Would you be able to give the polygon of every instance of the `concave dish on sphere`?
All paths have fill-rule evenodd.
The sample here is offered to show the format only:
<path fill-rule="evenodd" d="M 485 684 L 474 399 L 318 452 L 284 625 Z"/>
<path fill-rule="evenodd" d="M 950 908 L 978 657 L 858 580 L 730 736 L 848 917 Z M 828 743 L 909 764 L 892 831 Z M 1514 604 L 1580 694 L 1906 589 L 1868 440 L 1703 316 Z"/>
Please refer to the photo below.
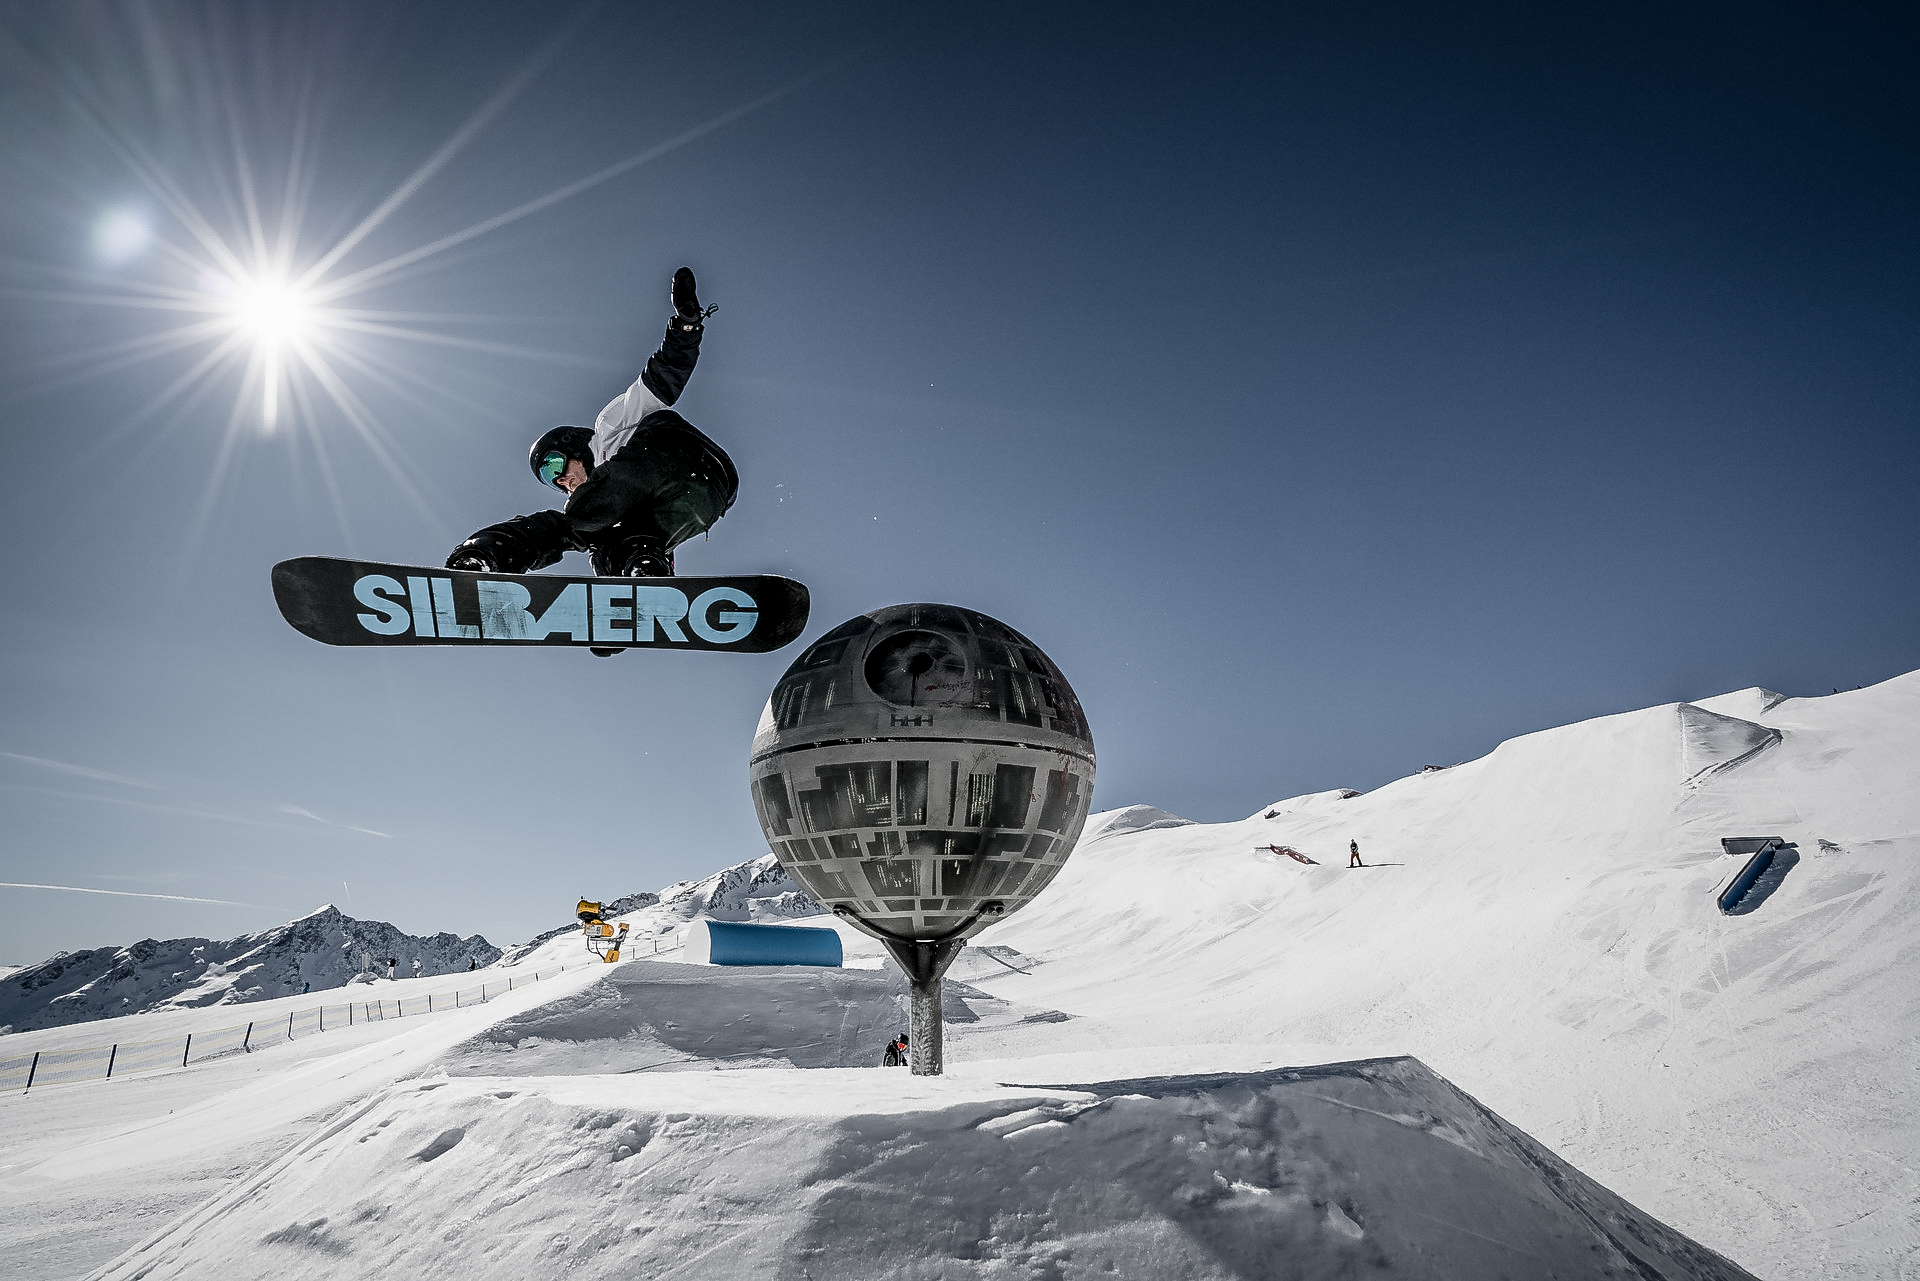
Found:
<path fill-rule="evenodd" d="M 783 867 L 815 899 L 871 936 L 890 942 L 961 940 L 1033 899 L 1056 875 L 1079 837 L 1090 805 L 1095 765 L 1094 746 L 1079 702 L 1059 669 L 1031 640 L 989 616 L 949 604 L 910 604 L 879 609 L 837 626 L 802 653 L 776 686 L 754 738 L 749 773 L 761 827 Z"/>

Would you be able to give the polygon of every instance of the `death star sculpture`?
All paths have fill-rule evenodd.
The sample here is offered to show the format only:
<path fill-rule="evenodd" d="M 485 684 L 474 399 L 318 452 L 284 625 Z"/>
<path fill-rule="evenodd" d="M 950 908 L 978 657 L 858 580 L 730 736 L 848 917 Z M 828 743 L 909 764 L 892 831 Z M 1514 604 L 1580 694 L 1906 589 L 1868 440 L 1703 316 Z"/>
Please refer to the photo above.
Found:
<path fill-rule="evenodd" d="M 1059 872 L 1082 830 L 1091 799 L 1096 755 L 1083 710 L 1062 672 L 1031 640 L 990 616 L 949 604 L 909 604 L 875 610 L 839 625 L 803 652 L 774 688 L 753 741 L 749 776 L 759 821 L 773 851 L 794 880 L 834 913 L 887 946 L 912 984 L 911 1055 L 915 1074 L 941 1072 L 940 980 L 968 937 L 1033 900 Z"/>

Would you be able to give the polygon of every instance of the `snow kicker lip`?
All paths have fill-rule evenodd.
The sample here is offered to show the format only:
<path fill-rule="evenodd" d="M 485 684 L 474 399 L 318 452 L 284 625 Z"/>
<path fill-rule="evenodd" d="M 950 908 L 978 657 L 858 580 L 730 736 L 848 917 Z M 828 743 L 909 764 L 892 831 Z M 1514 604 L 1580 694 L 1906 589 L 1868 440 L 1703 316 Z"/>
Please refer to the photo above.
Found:
<path fill-rule="evenodd" d="M 330 645 L 558 645 L 599 648 L 642 648 L 765 653 L 787 645 L 804 631 L 809 611 L 809 589 L 794 580 L 772 575 L 669 578 L 612 578 L 539 574 L 496 574 L 308 556 L 280 562 L 272 570 L 273 591 L 284 618 L 305 636 Z"/>

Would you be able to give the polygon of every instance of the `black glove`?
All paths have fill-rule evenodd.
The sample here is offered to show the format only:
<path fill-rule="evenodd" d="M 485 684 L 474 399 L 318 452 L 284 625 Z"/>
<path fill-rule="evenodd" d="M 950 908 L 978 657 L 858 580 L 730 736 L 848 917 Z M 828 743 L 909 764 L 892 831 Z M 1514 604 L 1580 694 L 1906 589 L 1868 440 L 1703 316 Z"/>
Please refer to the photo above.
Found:
<path fill-rule="evenodd" d="M 464 543 L 453 551 L 446 561 L 446 568 L 488 573 L 496 572 L 494 567 L 486 556 L 468 544 Z"/>
<path fill-rule="evenodd" d="M 696 278 L 690 267 L 682 266 L 673 275 L 670 294 L 675 313 L 679 317 L 697 322 L 703 319 L 703 312 L 697 296 Z"/>
<path fill-rule="evenodd" d="M 676 270 L 672 282 L 670 294 L 675 311 L 675 316 L 669 330 L 676 327 L 689 331 L 698 331 L 705 320 L 718 310 L 717 304 L 702 308 L 697 296 L 697 288 L 694 274 L 690 268 L 684 266 Z"/>
<path fill-rule="evenodd" d="M 559 511 L 549 510 L 511 519 L 478 531 L 456 547 L 446 562 L 448 568 L 507 574 L 523 574 L 557 564 L 567 550 L 584 550 L 584 544 L 577 544 L 567 517 Z"/>

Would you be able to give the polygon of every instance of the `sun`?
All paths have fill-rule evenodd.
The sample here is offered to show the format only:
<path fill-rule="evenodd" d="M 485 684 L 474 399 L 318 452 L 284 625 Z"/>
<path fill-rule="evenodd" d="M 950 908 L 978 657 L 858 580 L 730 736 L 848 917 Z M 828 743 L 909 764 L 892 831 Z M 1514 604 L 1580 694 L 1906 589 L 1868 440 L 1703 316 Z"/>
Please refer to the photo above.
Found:
<path fill-rule="evenodd" d="M 229 310 L 236 331 L 247 337 L 259 348 L 276 348 L 288 342 L 312 338 L 318 312 L 311 296 L 277 272 L 264 274 L 233 282 Z"/>
<path fill-rule="evenodd" d="M 261 430 L 273 431 L 279 419 L 283 387 L 293 365 L 316 365 L 330 313 L 318 305 L 312 293 L 287 272 L 269 267 L 249 272 L 235 268 L 226 274 L 203 273 L 202 286 L 213 297 L 210 309 L 228 327 L 230 341 L 250 350 L 251 379 L 260 391 Z"/>
<path fill-rule="evenodd" d="M 675 152 L 821 77 L 820 68 L 584 176 L 411 247 L 387 224 L 548 68 L 577 33 L 590 6 L 543 44 L 400 182 L 346 230 L 321 240 L 303 233 L 317 221 L 314 194 L 320 170 L 314 152 L 323 116 L 308 97 L 297 98 L 289 134 L 271 145 L 252 143 L 247 118 L 261 113 L 236 97 L 237 73 L 214 76 L 198 105 L 213 113 L 232 149 L 228 161 L 214 147 L 205 166 L 176 165 L 141 141 L 139 121 L 125 120 L 84 79 L 70 85 L 89 122 L 138 186 L 92 221 L 89 270 L 48 263 L 48 299 L 150 312 L 155 320 L 126 337 L 63 351 L 50 365 L 88 369 L 87 377 L 152 361 L 185 360 L 174 378 L 117 425 L 123 432 L 166 412 L 169 428 L 196 415 L 203 396 L 222 382 L 236 385 L 217 465 L 208 472 L 208 502 L 225 474 L 226 461 L 248 431 L 310 441 L 332 486 L 322 422 L 343 422 L 430 521 L 441 523 L 424 496 L 408 479 L 401 438 L 379 419 L 371 393 L 436 410 L 446 399 L 412 353 L 424 347 L 476 356 L 569 365 L 593 364 L 578 353 L 489 340 L 456 329 L 505 318 L 391 309 L 377 305 L 381 291 L 409 276 L 448 270 L 449 260 L 431 260 Z M 373 236 L 384 228 L 390 244 L 376 257 Z M 209 65 L 223 65 L 224 54 L 208 50 Z"/>

